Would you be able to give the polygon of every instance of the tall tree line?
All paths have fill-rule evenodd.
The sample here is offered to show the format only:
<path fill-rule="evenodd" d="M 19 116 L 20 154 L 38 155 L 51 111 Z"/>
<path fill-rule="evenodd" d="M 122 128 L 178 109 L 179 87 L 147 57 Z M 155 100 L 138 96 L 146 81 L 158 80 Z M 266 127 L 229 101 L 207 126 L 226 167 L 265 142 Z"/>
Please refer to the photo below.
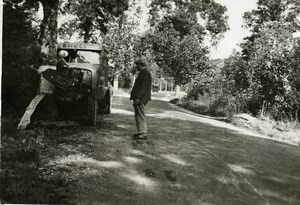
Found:
<path fill-rule="evenodd" d="M 128 19 L 126 13 L 130 5 L 128 0 L 81 0 L 77 1 L 65 0 L 5 0 L 4 11 L 4 33 L 3 94 L 3 98 L 10 104 L 21 109 L 28 104 L 28 100 L 17 93 L 31 93 L 26 95 L 30 99 L 36 91 L 38 78 L 33 70 L 42 64 L 55 64 L 56 55 L 57 35 L 68 40 L 76 31 L 84 42 L 91 42 L 98 43 L 100 39 L 108 53 L 108 59 L 112 68 L 112 75 L 117 73 L 121 75 L 130 73 L 134 65 L 134 59 L 142 55 L 146 57 L 154 74 L 158 71 L 162 74 L 175 79 L 176 84 L 181 85 L 190 83 L 192 78 L 195 86 L 204 76 L 209 74 L 210 67 L 208 63 L 208 49 L 204 44 L 204 39 L 209 38 L 216 44 L 223 34 L 228 29 L 226 13 L 226 8 L 212 0 L 194 0 L 190 1 L 178 0 L 174 1 L 168 0 L 159 1 L 153 0 L 150 5 L 150 29 L 142 34 L 136 32 L 137 22 Z M 72 15 L 72 18 L 57 29 L 57 15 Z M 35 19 L 36 13 L 41 5 L 43 9 L 43 17 L 40 21 Z M 20 86 L 22 80 L 28 84 Z"/>
<path fill-rule="evenodd" d="M 106 17 L 117 16 L 127 8 L 127 1 L 105 1 L 92 1 L 88 0 L 82 1 L 37 0 L 4 0 L 3 29 L 3 68 L 2 73 L 3 85 L 2 87 L 3 111 L 7 110 L 23 111 L 37 91 L 39 79 L 36 71 L 40 65 L 56 65 L 56 50 L 58 33 L 57 22 L 58 13 L 62 14 L 68 12 L 74 15 L 79 15 L 75 12 L 84 11 L 84 14 L 89 14 L 97 19 L 98 26 L 88 28 L 88 30 L 97 29 L 101 30 L 105 33 L 105 27 Z M 78 27 L 83 29 L 85 41 L 91 36 L 86 29 L 79 26 L 88 26 L 89 15 L 83 18 L 80 16 Z M 43 14 L 42 20 L 39 20 L 36 15 L 39 8 L 42 8 Z M 94 12 L 82 9 L 84 8 L 98 8 Z M 76 7 L 80 3 L 80 8 Z"/>
<path fill-rule="evenodd" d="M 299 39 L 294 36 L 295 32 L 299 32 L 300 24 L 299 17 L 300 5 L 299 1 L 289 0 L 259 0 L 257 9 L 244 14 L 245 25 L 250 29 L 251 33 L 248 37 L 246 37 L 241 45 L 242 52 L 234 54 L 226 61 L 223 73 L 227 83 L 225 86 L 231 95 L 235 96 L 242 110 L 251 112 L 256 115 L 260 113 L 264 114 L 268 113 L 272 117 L 276 119 L 299 119 L 300 97 L 300 78 L 299 55 L 300 43 Z"/>

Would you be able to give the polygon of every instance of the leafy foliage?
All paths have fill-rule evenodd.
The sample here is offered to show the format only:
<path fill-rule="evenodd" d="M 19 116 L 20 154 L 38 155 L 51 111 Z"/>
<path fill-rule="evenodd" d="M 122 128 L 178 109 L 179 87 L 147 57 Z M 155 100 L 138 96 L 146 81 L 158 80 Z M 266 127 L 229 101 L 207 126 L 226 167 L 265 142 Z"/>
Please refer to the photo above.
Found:
<path fill-rule="evenodd" d="M 104 0 L 100 1 L 96 0 L 80 0 L 78 1 L 68 0 L 64 5 L 62 9 L 62 14 L 68 14 L 73 15 L 74 18 L 67 22 L 63 24 L 58 33 L 66 39 L 71 37 L 75 32 L 78 32 L 80 36 L 84 38 L 84 42 L 97 42 L 99 37 L 99 32 L 104 34 L 108 32 L 109 27 L 108 29 L 107 25 L 112 17 L 118 17 L 124 13 L 124 11 L 128 9 L 128 0 Z"/>
<path fill-rule="evenodd" d="M 156 71 L 159 69 L 155 63 L 152 50 L 150 46 L 149 38 L 145 35 L 140 34 L 137 32 L 138 21 L 131 19 L 125 14 L 121 16 L 116 18 L 112 18 L 107 25 L 108 30 L 106 34 L 102 36 L 103 42 L 103 46 L 106 51 L 109 64 L 111 68 L 109 70 L 111 78 L 123 76 L 125 79 L 125 81 L 131 79 L 134 72 L 134 68 L 135 66 L 134 61 L 138 58 L 143 57 L 147 64 L 148 69 L 152 73 L 152 77 L 156 77 Z M 125 87 L 129 88 L 131 84 L 127 82 Z M 137 17 L 139 17 L 139 13 L 137 13 Z"/>
<path fill-rule="evenodd" d="M 250 28 L 252 34 L 244 40 L 246 41 L 241 44 L 243 57 L 246 59 L 248 58 L 252 50 L 252 45 L 256 38 L 258 38 L 262 29 L 265 27 L 265 23 L 276 22 L 280 22 L 284 25 L 285 23 L 290 25 L 289 29 L 292 33 L 300 29 L 300 22 L 298 17 L 300 9 L 300 5 L 299 1 L 295 0 L 259 0 L 257 4 L 258 5 L 257 9 L 250 12 L 245 12 L 244 16 L 245 26 L 246 28 Z"/>
<path fill-rule="evenodd" d="M 197 84 L 210 68 L 208 62 L 208 49 L 204 46 L 203 42 L 206 37 L 210 37 L 215 40 L 223 34 L 227 29 L 227 19 L 224 15 L 226 8 L 212 1 L 173 1 L 166 0 L 162 1 L 153 1 L 151 4 L 151 8 L 150 12 L 153 31 L 149 36 L 155 56 L 155 60 L 158 66 L 162 68 L 165 75 L 174 77 L 175 83 L 179 85 L 190 83 Z"/>
<path fill-rule="evenodd" d="M 178 0 L 174 1 L 168 0 L 154 0 L 151 4 L 151 10 L 150 10 L 152 26 L 156 27 L 157 24 L 160 24 L 161 20 L 169 24 L 172 24 L 175 29 L 180 32 L 181 37 L 190 33 L 194 29 L 204 32 L 209 35 L 215 38 L 221 35 L 228 29 L 227 18 L 224 14 L 227 8 L 219 4 L 212 0 L 194 0 L 188 1 Z"/>
<path fill-rule="evenodd" d="M 133 22 L 129 21 L 126 15 L 123 15 L 115 19 L 107 24 L 108 29 L 106 35 L 103 36 L 103 46 L 107 53 L 108 62 L 112 69 L 109 69 L 111 73 L 110 72 L 111 77 L 119 76 L 120 74 L 125 72 L 130 73 L 134 65 L 134 61 L 137 55 L 137 52 L 135 48 L 135 44 L 139 38 L 133 31 L 137 25 Z"/>
<path fill-rule="evenodd" d="M 277 0 L 275 1 L 261 0 L 258 3 L 258 9 L 244 15 L 246 25 L 251 28 L 252 33 L 250 37 L 246 38 L 242 46 L 243 49 L 242 54 L 237 54 L 229 58 L 226 63 L 223 71 L 228 83 L 227 87 L 245 106 L 243 108 L 255 114 L 262 112 L 268 112 L 274 119 L 295 119 L 299 118 L 299 110 L 300 100 L 298 83 L 299 81 L 299 65 L 295 62 L 299 62 L 299 57 L 298 53 L 299 45 L 299 40 L 293 37 L 293 33 L 299 29 L 299 23 L 296 17 L 300 14 L 296 12 L 300 9 L 300 5 L 295 1 L 289 1 Z"/>
<path fill-rule="evenodd" d="M 197 37 L 196 35 L 186 35 L 181 39 L 179 34 L 174 28 L 170 27 L 167 31 L 166 27 L 164 31 L 157 31 L 153 33 L 152 40 L 153 48 L 157 64 L 163 69 L 165 74 L 174 78 L 176 84 L 186 84 L 192 81 L 196 82 L 200 75 L 204 73 L 209 67 L 207 63 L 208 61 L 208 56 L 207 58 L 208 50 Z"/>
<path fill-rule="evenodd" d="M 41 60 L 39 56 L 40 52 L 39 46 L 36 40 L 38 36 L 38 32 L 37 28 L 32 26 L 33 17 L 31 13 L 25 5 L 17 5 L 7 0 L 4 5 L 4 13 L 3 20 L 4 18 L 3 31 L 3 56 L 2 79 L 3 86 L 2 87 L 2 98 L 4 101 L 3 111 L 9 109 L 8 106 L 16 111 L 23 110 L 28 104 L 37 91 L 38 77 L 34 68 L 40 64 Z"/>

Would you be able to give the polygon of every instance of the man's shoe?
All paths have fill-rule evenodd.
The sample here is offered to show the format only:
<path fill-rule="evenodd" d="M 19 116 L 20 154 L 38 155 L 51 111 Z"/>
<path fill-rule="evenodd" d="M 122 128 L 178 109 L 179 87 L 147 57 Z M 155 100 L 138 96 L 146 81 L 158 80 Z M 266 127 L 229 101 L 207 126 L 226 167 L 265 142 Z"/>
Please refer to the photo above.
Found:
<path fill-rule="evenodd" d="M 136 137 L 147 133 L 136 133 L 132 135 L 134 136 L 132 137 Z"/>
<path fill-rule="evenodd" d="M 140 140 L 146 140 L 147 138 L 147 134 L 143 133 L 141 134 L 135 134 L 133 137 L 133 139 Z"/>

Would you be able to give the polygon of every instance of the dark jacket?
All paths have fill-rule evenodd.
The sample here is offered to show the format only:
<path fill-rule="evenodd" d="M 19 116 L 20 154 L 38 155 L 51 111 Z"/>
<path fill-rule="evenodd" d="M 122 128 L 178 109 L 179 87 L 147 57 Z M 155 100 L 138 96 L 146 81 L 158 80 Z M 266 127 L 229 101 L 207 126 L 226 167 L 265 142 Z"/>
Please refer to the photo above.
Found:
<path fill-rule="evenodd" d="M 142 70 L 141 70 L 136 79 L 132 90 L 130 98 L 131 100 L 138 99 L 139 99 L 146 102 L 151 100 L 151 94 L 152 78 L 150 73 L 146 68 Z"/>

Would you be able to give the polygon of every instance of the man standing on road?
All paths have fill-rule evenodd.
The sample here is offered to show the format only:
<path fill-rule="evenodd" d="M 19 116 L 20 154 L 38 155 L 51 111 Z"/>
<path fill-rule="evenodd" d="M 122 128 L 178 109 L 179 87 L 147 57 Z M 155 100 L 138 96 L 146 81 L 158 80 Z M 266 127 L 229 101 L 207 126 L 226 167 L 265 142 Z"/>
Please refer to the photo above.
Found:
<path fill-rule="evenodd" d="M 135 62 L 136 66 L 136 70 L 139 71 L 138 75 L 136 79 L 131 93 L 130 100 L 133 100 L 133 105 L 135 113 L 135 117 L 137 130 L 138 132 L 132 136 L 135 139 L 139 139 L 143 140 L 147 139 L 147 128 L 145 112 L 145 107 L 147 103 L 147 102 L 151 100 L 151 90 L 152 78 L 150 73 L 147 69 L 146 66 L 146 62 L 142 59 L 140 59 Z"/>

